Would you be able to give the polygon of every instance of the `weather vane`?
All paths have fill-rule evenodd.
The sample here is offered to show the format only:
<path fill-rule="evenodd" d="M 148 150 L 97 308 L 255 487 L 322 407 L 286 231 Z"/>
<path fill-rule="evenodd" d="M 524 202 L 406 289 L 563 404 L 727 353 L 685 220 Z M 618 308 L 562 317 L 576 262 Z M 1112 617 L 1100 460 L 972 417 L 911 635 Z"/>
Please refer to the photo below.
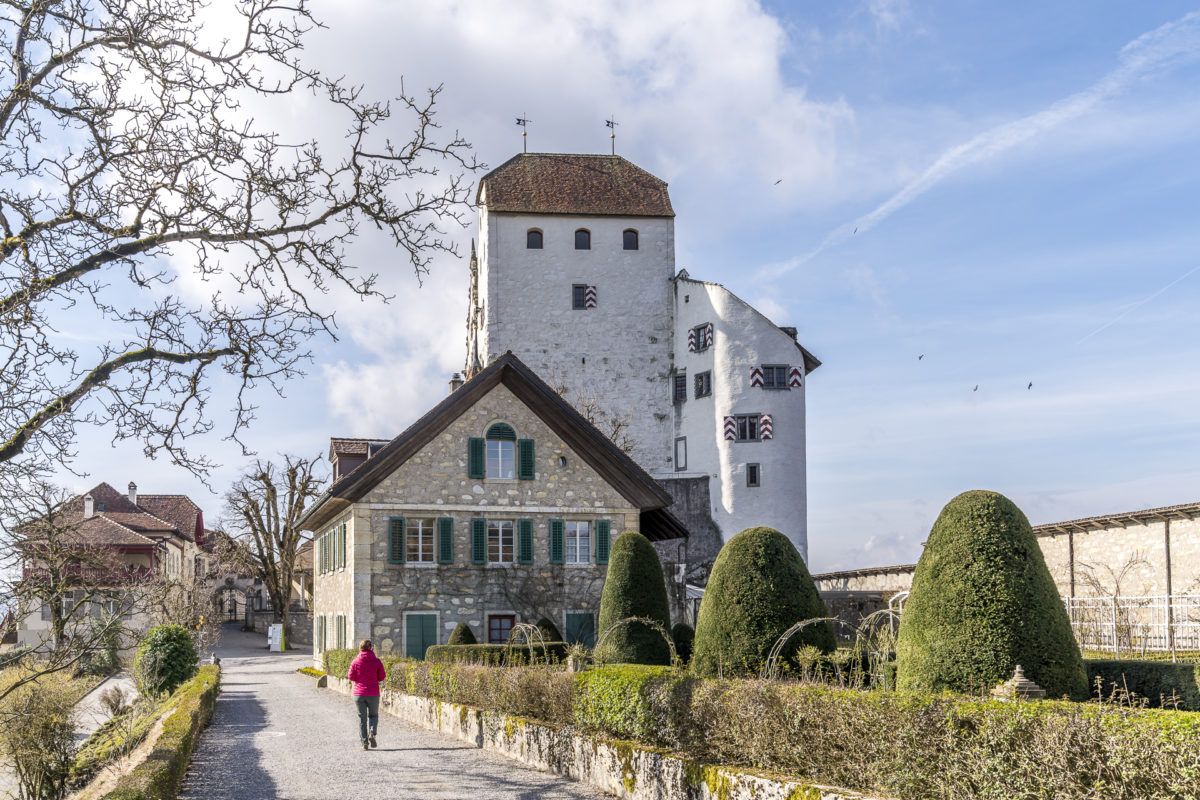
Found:
<path fill-rule="evenodd" d="M 609 128 L 612 132 L 610 136 L 612 148 L 612 154 L 615 155 L 615 129 L 618 124 L 615 120 L 615 115 L 612 115 L 606 122 L 606 127 Z"/>
<path fill-rule="evenodd" d="M 530 120 L 525 117 L 524 114 L 516 118 L 516 124 L 523 128 L 522 136 L 523 138 L 523 152 L 527 152 L 527 126 Z"/>

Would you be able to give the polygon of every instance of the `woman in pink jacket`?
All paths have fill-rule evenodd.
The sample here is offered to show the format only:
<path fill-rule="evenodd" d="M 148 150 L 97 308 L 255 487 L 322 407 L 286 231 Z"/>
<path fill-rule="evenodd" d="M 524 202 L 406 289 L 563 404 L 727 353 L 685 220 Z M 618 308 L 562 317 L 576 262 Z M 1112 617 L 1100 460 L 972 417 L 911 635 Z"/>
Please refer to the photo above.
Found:
<path fill-rule="evenodd" d="M 382 661 L 373 653 L 373 642 L 369 639 L 363 639 L 360 645 L 360 651 L 348 670 L 348 678 L 353 684 L 353 691 L 360 721 L 360 736 L 363 750 L 377 746 L 376 737 L 380 696 L 379 684 L 387 677 Z"/>

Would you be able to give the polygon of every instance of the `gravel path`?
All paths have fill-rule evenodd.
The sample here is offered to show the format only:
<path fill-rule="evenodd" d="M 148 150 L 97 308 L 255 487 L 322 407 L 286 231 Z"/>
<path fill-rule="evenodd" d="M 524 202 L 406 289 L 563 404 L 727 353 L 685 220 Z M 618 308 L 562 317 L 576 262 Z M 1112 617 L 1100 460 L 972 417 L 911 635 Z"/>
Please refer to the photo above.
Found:
<path fill-rule="evenodd" d="M 564 800 L 571 798 L 602 799 L 610 796 L 566 779 L 545 774 L 381 714 L 377 750 L 363 751 L 359 743 L 357 714 L 349 697 L 315 687 L 315 681 L 294 671 L 312 662 L 310 654 L 268 654 L 263 636 L 226 629 L 218 653 L 222 659 L 222 688 L 211 723 L 198 744 L 180 797 L 186 800 L 262 800 L 269 797 L 291 800 L 422 800 L 429 798 L 488 800 Z"/>

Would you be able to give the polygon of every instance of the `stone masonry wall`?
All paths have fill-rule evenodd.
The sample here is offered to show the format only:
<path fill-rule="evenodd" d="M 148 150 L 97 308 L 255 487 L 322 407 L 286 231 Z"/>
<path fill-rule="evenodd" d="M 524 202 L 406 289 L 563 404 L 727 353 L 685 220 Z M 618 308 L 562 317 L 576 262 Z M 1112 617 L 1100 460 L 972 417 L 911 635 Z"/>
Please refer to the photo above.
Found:
<path fill-rule="evenodd" d="M 369 577 L 369 591 L 357 619 L 385 650 L 404 650 L 406 616 L 411 613 L 437 613 L 437 643 L 444 643 L 457 622 L 467 621 L 479 641 L 487 641 L 486 616 L 498 613 L 513 613 L 519 622 L 535 622 L 543 615 L 550 617 L 564 634 L 566 612 L 597 612 L 607 566 L 593 564 L 549 564 L 549 519 L 584 520 L 592 523 L 593 541 L 596 520 L 609 519 L 613 538 L 626 529 L 637 529 L 640 514 L 504 386 L 498 386 L 365 496 L 353 509 L 355 570 Z M 467 477 L 468 438 L 481 437 L 496 421 L 511 424 L 519 437 L 535 440 L 535 480 L 472 479 Z M 388 562 L 388 519 L 393 516 L 416 518 L 451 517 L 454 521 L 453 564 L 419 563 L 393 564 Z M 533 520 L 534 558 L 533 564 L 471 564 L 471 518 Z"/>

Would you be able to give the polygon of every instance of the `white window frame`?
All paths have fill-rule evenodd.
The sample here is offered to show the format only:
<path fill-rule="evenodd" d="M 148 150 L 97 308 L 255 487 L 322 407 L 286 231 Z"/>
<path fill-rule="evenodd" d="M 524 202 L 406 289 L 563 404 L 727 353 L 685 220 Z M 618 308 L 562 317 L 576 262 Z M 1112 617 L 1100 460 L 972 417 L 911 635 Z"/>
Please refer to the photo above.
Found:
<path fill-rule="evenodd" d="M 497 520 L 487 519 L 487 564 L 516 564 L 516 539 L 515 520 Z M 497 558 L 493 558 L 493 532 L 495 532 Z"/>
<path fill-rule="evenodd" d="M 405 522 L 405 563 L 416 565 L 434 565 L 436 557 L 435 553 L 436 543 L 436 518 L 407 518 Z M 413 547 L 414 535 L 416 539 L 416 548 Z"/>
<path fill-rule="evenodd" d="M 485 474 L 487 479 L 516 480 L 516 442 L 509 440 L 486 439 L 485 444 Z"/>
<path fill-rule="evenodd" d="M 585 520 L 565 520 L 564 525 L 564 563 L 578 565 L 590 565 L 592 561 L 592 526 L 590 522 Z M 574 544 L 574 553 L 571 551 Z"/>

